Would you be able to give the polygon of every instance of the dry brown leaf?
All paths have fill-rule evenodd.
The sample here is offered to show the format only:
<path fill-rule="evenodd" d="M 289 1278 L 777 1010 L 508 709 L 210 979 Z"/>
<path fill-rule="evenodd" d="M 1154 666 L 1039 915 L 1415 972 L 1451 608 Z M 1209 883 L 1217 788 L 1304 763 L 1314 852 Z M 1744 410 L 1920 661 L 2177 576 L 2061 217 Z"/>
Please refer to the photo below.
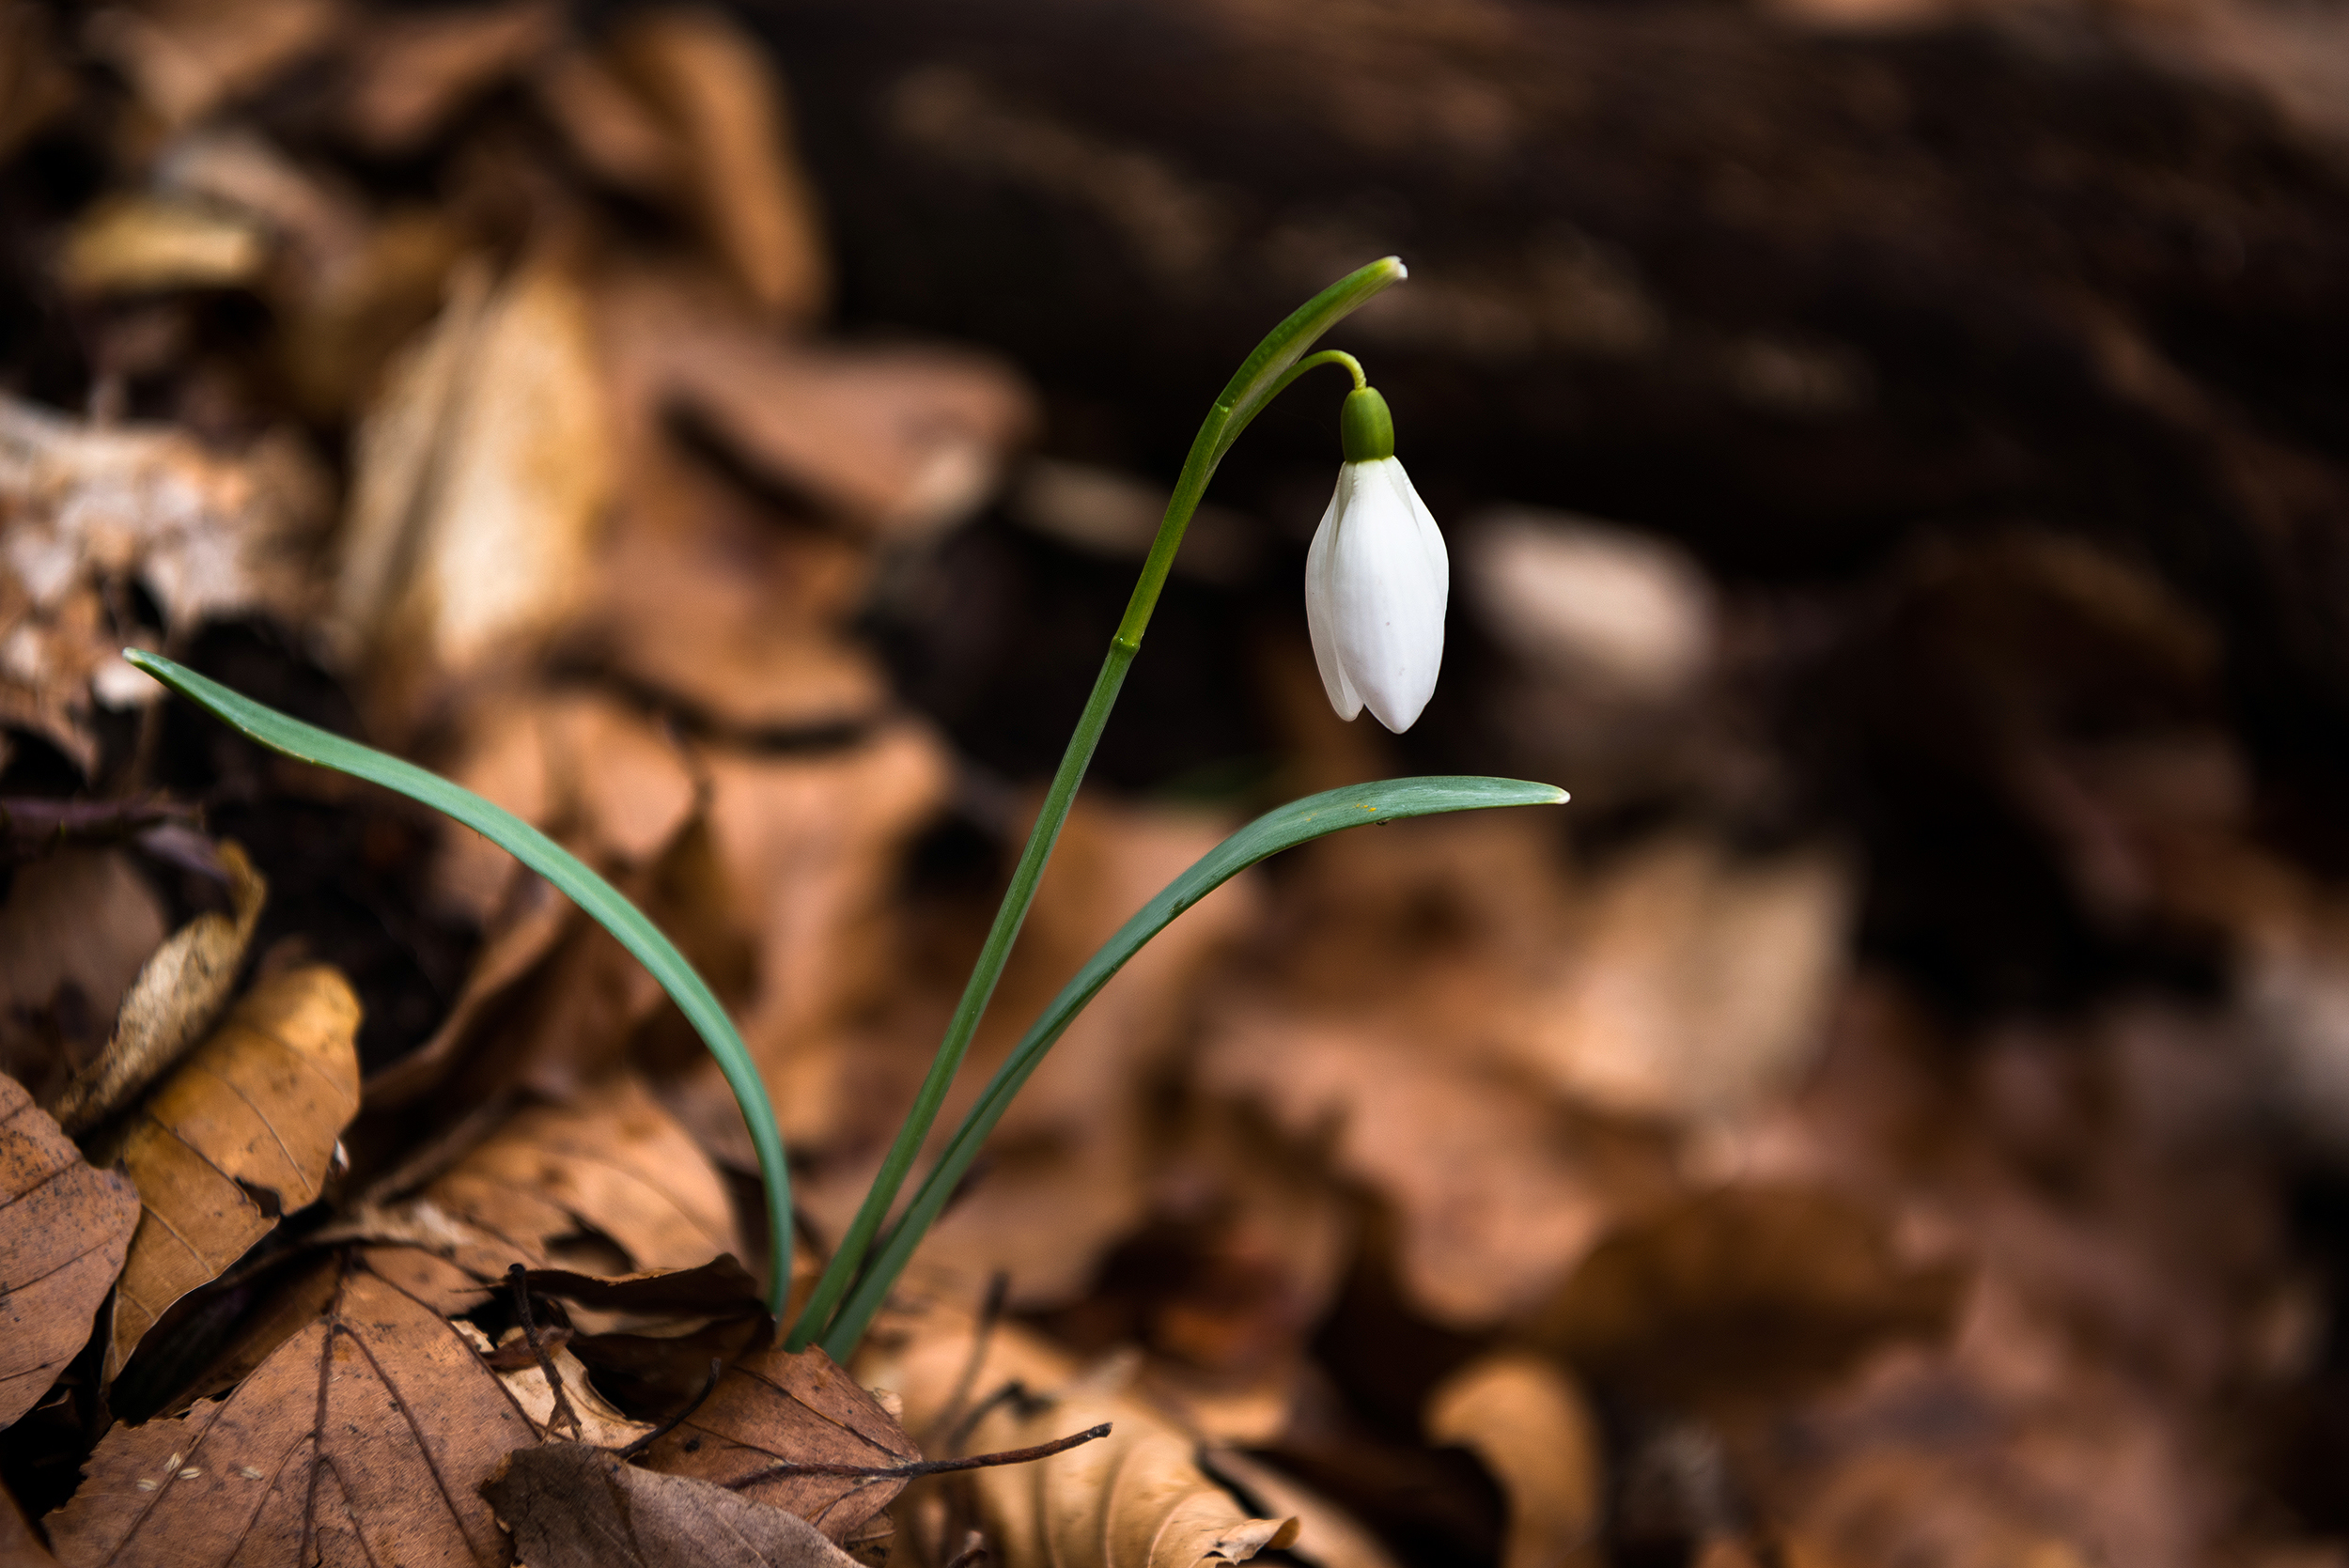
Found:
<path fill-rule="evenodd" d="M 305 562 L 325 500 L 315 465 L 290 438 L 266 438 L 239 458 L 217 455 L 180 431 L 139 426 L 97 427 L 0 395 L 0 507 L 8 520 L 0 536 L 0 635 L 10 650 L 0 675 L 0 722 L 41 734 L 86 771 L 97 756 L 88 719 L 92 706 L 131 708 L 160 699 L 163 689 L 120 660 L 123 645 L 192 631 L 209 618 L 265 613 L 298 625 L 314 597 Z M 146 629 L 122 618 L 119 610 L 134 582 L 148 593 L 166 624 Z"/>
<path fill-rule="evenodd" d="M 1202 1562 L 1244 1561 L 1261 1550 L 1285 1548 L 1299 1538 L 1297 1518 L 1254 1518 L 1198 1464 L 1199 1441 L 1134 1390 L 1137 1358 L 1116 1355 L 1086 1371 L 1021 1326 L 999 1323 L 988 1332 L 975 1375 L 970 1375 L 978 1324 L 969 1311 L 936 1300 L 917 1301 L 883 1318 L 858 1358 L 859 1374 L 902 1398 L 910 1429 L 937 1435 L 960 1426 L 977 1403 L 1017 1384 L 1027 1397 L 998 1402 L 961 1436 L 961 1452 L 984 1453 L 1046 1443 L 1106 1421 L 1113 1428 L 1108 1436 L 1033 1463 L 973 1470 L 969 1479 L 982 1522 L 1003 1568 L 1194 1568 Z"/>
<path fill-rule="evenodd" d="M 599 1449 L 575 1442 L 518 1451 L 484 1492 L 513 1536 L 518 1559 L 531 1568 L 848 1568 L 855 1561 L 803 1519 L 784 1510 L 762 1505 L 711 1483 L 640 1470 Z"/>
<path fill-rule="evenodd" d="M 0 1560 L 19 1568 L 49 1568 L 56 1560 L 38 1536 L 14 1498 L 0 1488 Z"/>
<path fill-rule="evenodd" d="M 590 1378 L 587 1370 L 564 1343 L 543 1344 L 531 1354 L 527 1333 L 519 1326 L 509 1328 L 495 1347 L 474 1325 L 458 1318 L 455 1325 L 475 1350 L 498 1369 L 497 1376 L 537 1431 L 544 1436 L 565 1438 L 611 1450 L 621 1450 L 658 1430 L 654 1424 L 632 1421 L 603 1398 Z M 552 1365 L 561 1387 L 562 1401 L 537 1358 L 541 1353 Z M 510 1361 L 523 1353 L 531 1355 L 527 1365 L 510 1366 Z"/>
<path fill-rule="evenodd" d="M 713 323 L 673 343 L 668 387 L 677 406 L 754 474 L 876 536 L 918 538 L 943 532 L 969 517 L 996 489 L 1008 453 L 1037 424 L 1032 395 L 1007 367 L 970 352 L 926 348 L 829 349 L 789 344 Z"/>
<path fill-rule="evenodd" d="M 1531 1327 L 1537 1340 L 1573 1364 L 1679 1402 L 1728 1401 L 1809 1389 L 1831 1381 L 1889 1343 L 1944 1339 L 1965 1295 L 1966 1270 L 1952 1265 L 1918 1263 L 1902 1254 L 1883 1217 L 1825 1191 L 1773 1188 L 1728 1188 L 1698 1195 L 1613 1233 L 1594 1250 Z"/>
<path fill-rule="evenodd" d="M 744 1498 L 787 1510 L 814 1523 L 830 1540 L 854 1540 L 906 1485 L 904 1478 L 779 1475 L 754 1482 L 748 1479 L 784 1463 L 888 1467 L 918 1461 L 923 1455 L 894 1419 L 818 1348 L 792 1354 L 771 1346 L 734 1364 L 701 1405 L 646 1452 L 645 1464 L 656 1471 L 723 1483 Z"/>
<path fill-rule="evenodd" d="M 80 216 L 66 240 L 58 261 L 60 280 L 68 290 L 81 294 L 136 293 L 163 290 L 248 287 L 259 284 L 270 256 L 269 234 L 245 215 L 210 203 L 166 196 L 125 195 L 101 200 Z"/>
<path fill-rule="evenodd" d="M 132 84 L 146 108 L 169 128 L 195 121 L 225 102 L 262 85 L 280 70 L 324 45 L 345 13 L 337 0 L 155 0 L 148 4 L 121 4 L 97 9 L 89 16 L 83 39 L 94 53 L 119 68 Z"/>
<path fill-rule="evenodd" d="M 1842 987 L 1854 889 L 1850 870 L 1832 857 L 1812 853 L 1756 863 L 1736 862 L 1711 844 L 1684 837 L 1643 847 L 1593 889 L 1567 969 L 1559 981 L 1524 995 L 1513 1032 L 1527 1063 L 1583 1103 L 1626 1115 L 1687 1119 L 1733 1114 L 1784 1088 L 1817 1056 L 1831 1002 Z"/>
<path fill-rule="evenodd" d="M 263 978 L 134 1114 L 114 1141 L 113 1154 L 138 1188 L 143 1212 L 121 1281 L 106 1374 L 117 1372 L 143 1336 L 175 1300 L 220 1275 L 285 1216 L 319 1196 L 339 1136 L 358 1110 L 357 998 L 337 970 L 311 965 Z"/>
<path fill-rule="evenodd" d="M 357 437 L 350 510 L 336 588 L 334 630 L 347 653 L 375 655 L 380 699 L 394 721 L 412 720 L 443 681 L 477 673 L 491 660 L 525 650 L 562 621 L 582 592 L 592 534 L 612 486 L 606 412 L 584 298 L 559 267 L 543 262 L 526 266 L 492 291 L 477 270 L 459 270 L 441 317 L 395 368 Z"/>
<path fill-rule="evenodd" d="M 1505 1351 L 1480 1358 L 1448 1377 L 1428 1396 L 1423 1421 L 1429 1442 L 1469 1448 L 1501 1483 L 1508 1501 L 1508 1530 L 1502 1568 L 1594 1568 L 1602 1561 L 1597 1544 L 1606 1502 L 1603 1444 L 1595 1417 L 1572 1379 L 1548 1358 Z"/>
<path fill-rule="evenodd" d="M 1205 1453 L 1202 1464 L 1212 1476 L 1236 1485 L 1254 1508 L 1269 1514 L 1294 1517 L 1299 1523 L 1298 1536 L 1286 1551 L 1315 1568 L 1399 1568 L 1395 1560 L 1375 1535 L 1346 1512 L 1267 1463 L 1233 1450 L 1218 1449 Z"/>
<path fill-rule="evenodd" d="M 118 1273 L 138 1220 L 137 1192 L 119 1172 L 96 1171 L 14 1079 L 0 1075 L 0 1428 L 11 1424 L 42 1397 L 58 1373 L 88 1339 L 92 1320 Z M 7 1523 L 0 1519 L 0 1545 L 6 1545 Z"/>
<path fill-rule="evenodd" d="M 633 85 L 669 127 L 685 150 L 685 184 L 693 212 L 750 298 L 766 312 L 791 321 L 811 321 L 824 311 L 831 290 L 830 265 L 816 197 L 798 163 L 788 128 L 782 86 L 766 52 L 726 15 L 714 9 L 693 7 L 646 10 L 626 22 L 614 36 L 609 55 L 617 72 Z"/>
<path fill-rule="evenodd" d="M 16 1078 L 40 1099 L 50 1098 L 103 1047 L 125 992 L 165 936 L 162 903 L 120 850 L 70 847 L 15 869 L 5 903 L 0 903 L 0 1069 Z"/>
<path fill-rule="evenodd" d="M 432 136 L 465 101 L 524 68 L 552 43 L 562 21 L 560 7 L 548 0 L 516 0 L 509 4 L 470 8 L 451 8 L 372 14 L 349 51 L 356 74 L 340 104 L 345 125 L 361 144 L 380 153 L 407 154 Z"/>
<path fill-rule="evenodd" d="M 217 859 L 228 881 L 232 913 L 205 912 L 177 931 L 153 953 L 123 997 L 112 1037 L 99 1057 L 74 1076 L 49 1108 L 60 1124 L 78 1136 L 121 1110 L 190 1050 L 217 1019 L 239 973 L 266 897 L 266 884 L 238 844 L 225 841 L 216 846 Z"/>
<path fill-rule="evenodd" d="M 715 1167 L 633 1075 L 621 1075 L 585 1094 L 574 1105 L 525 1109 L 415 1197 L 384 1216 L 354 1219 L 355 1234 L 405 1240 L 439 1250 L 479 1282 L 497 1282 L 516 1262 L 534 1268 L 573 1263 L 600 1273 L 695 1267 L 721 1254 L 741 1252 L 731 1204 Z"/>
<path fill-rule="evenodd" d="M 453 1324 L 356 1258 L 350 1261 L 321 1316 L 275 1350 L 225 1402 L 198 1404 L 183 1417 L 114 1428 L 98 1445 L 80 1490 L 46 1522 L 61 1563 L 133 1568 L 236 1563 L 243 1568 L 303 1568 L 314 1562 L 399 1562 L 444 1568 L 496 1568 L 508 1560 L 508 1546 L 478 1490 L 508 1452 L 536 1439 L 527 1418 Z"/>

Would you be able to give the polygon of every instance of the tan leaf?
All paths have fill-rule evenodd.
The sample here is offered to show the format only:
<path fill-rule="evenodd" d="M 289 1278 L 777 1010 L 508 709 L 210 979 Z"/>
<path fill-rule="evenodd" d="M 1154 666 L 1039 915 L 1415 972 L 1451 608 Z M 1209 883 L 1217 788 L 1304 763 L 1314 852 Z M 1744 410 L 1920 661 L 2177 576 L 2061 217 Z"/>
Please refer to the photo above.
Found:
<path fill-rule="evenodd" d="M 119 1172 L 96 1171 L 14 1079 L 0 1075 L 0 1428 L 11 1424 L 37 1402 L 89 1337 L 90 1323 L 113 1283 L 138 1222 L 136 1192 Z M 0 1519 L 0 1545 L 6 1543 L 6 1521 Z"/>
<path fill-rule="evenodd" d="M 46 1521 L 61 1563 L 135 1568 L 237 1563 L 240 1568 L 299 1568 L 321 1560 L 489 1568 L 508 1561 L 506 1544 L 477 1490 L 506 1454 L 536 1438 L 522 1411 L 451 1322 L 353 1259 L 319 1318 L 279 1347 L 224 1402 L 199 1404 L 183 1417 L 114 1429 L 101 1440 L 71 1501 Z"/>
<path fill-rule="evenodd" d="M 612 63 L 667 123 L 687 152 L 685 187 L 702 225 L 752 300 L 774 316 L 803 322 L 822 314 L 831 290 L 830 266 L 816 199 L 792 148 L 782 91 L 769 55 L 742 29 L 717 9 L 693 7 L 641 11 L 618 30 L 612 44 Z"/>
<path fill-rule="evenodd" d="M 459 1318 L 453 1324 L 487 1360 L 503 1351 L 492 1363 L 502 1383 L 540 1435 L 572 1439 L 604 1449 L 620 1450 L 659 1429 L 651 1424 L 632 1421 L 601 1397 L 582 1362 L 564 1344 L 542 1344 L 540 1348 L 560 1382 L 562 1399 L 530 1349 L 522 1327 L 509 1328 L 495 1348 L 474 1325 Z M 528 1364 L 514 1367 L 509 1361 L 528 1355 Z"/>
<path fill-rule="evenodd" d="M 194 200 L 127 194 L 101 201 L 81 215 L 67 238 L 59 259 L 60 280 L 69 290 L 81 294 L 132 293 L 180 288 L 229 288 L 257 285 L 270 256 L 269 235 L 244 215 Z"/>
<path fill-rule="evenodd" d="M 1827 1192 L 1793 1188 L 1731 1188 L 1697 1195 L 1615 1233 L 1595 1248 L 1532 1327 L 1539 1341 L 1577 1365 L 1682 1402 L 1800 1391 L 1840 1376 L 1877 1346 L 1901 1339 L 1934 1341 L 1948 1335 L 1965 1291 L 1966 1270 L 1952 1265 L 1917 1263 L 1902 1254 L 1882 1217 Z"/>
<path fill-rule="evenodd" d="M 204 912 L 176 932 L 150 956 L 122 1000 L 113 1036 L 100 1056 L 68 1084 L 51 1108 L 60 1124 L 76 1134 L 88 1130 L 125 1106 L 190 1050 L 217 1019 L 235 982 L 266 898 L 267 886 L 239 845 L 226 841 L 217 846 L 218 859 L 228 879 L 232 913 Z"/>
<path fill-rule="evenodd" d="M 375 653 L 386 712 L 397 721 L 434 695 L 440 684 L 533 643 L 561 620 L 579 594 L 593 528 L 612 484 L 604 402 L 583 298 L 560 268 L 542 262 L 525 267 L 492 291 L 478 270 L 459 270 L 442 316 L 394 369 L 357 439 L 350 511 L 336 592 L 334 632 L 348 653 Z"/>
<path fill-rule="evenodd" d="M 121 1280 L 107 1375 L 118 1370 L 148 1328 L 179 1297 L 219 1276 L 278 1221 L 319 1197 L 338 1139 L 359 1108 L 356 1040 L 361 1008 L 348 982 L 333 968 L 314 966 L 286 971 L 260 981 L 212 1033 L 134 1113 L 115 1142 L 113 1155 L 137 1186 L 144 1212 Z"/>
<path fill-rule="evenodd" d="M 646 1464 L 655 1470 L 725 1483 L 743 1497 L 788 1510 L 811 1521 L 833 1541 L 849 1541 L 906 1486 L 903 1479 L 788 1475 L 746 1481 L 781 1463 L 820 1463 L 881 1467 L 917 1461 L 923 1456 L 896 1421 L 818 1348 L 794 1354 L 771 1346 L 730 1367 L 708 1400 L 646 1452 Z"/>
<path fill-rule="evenodd" d="M 715 1167 L 631 1073 L 610 1079 L 570 1106 L 526 1109 L 381 1222 L 370 1215 L 354 1218 L 353 1233 L 431 1246 L 481 1283 L 497 1282 L 516 1262 L 533 1267 L 574 1264 L 600 1273 L 692 1268 L 741 1249 L 727 1193 Z"/>
<path fill-rule="evenodd" d="M 1262 1550 L 1286 1548 L 1299 1539 L 1298 1518 L 1255 1518 L 1198 1463 L 1199 1440 L 1137 1392 L 1137 1357 L 1115 1355 L 1085 1372 L 1033 1332 L 1014 1324 L 997 1324 L 989 1334 L 975 1376 L 969 1376 L 977 1325 L 969 1312 L 937 1302 L 922 1302 L 883 1318 L 858 1361 L 859 1374 L 902 1398 L 910 1430 L 933 1433 L 966 1421 L 972 1405 L 1016 1384 L 1026 1397 L 997 1402 L 960 1437 L 962 1453 L 992 1452 L 1046 1443 L 1107 1421 L 1111 1435 L 1034 1463 L 973 1470 L 968 1477 L 978 1511 L 1003 1568 L 1194 1568 L 1202 1562 L 1244 1561 Z"/>
<path fill-rule="evenodd" d="M 39 1537 L 13 1497 L 0 1489 L 0 1560 L 23 1568 L 47 1568 L 56 1560 Z"/>
<path fill-rule="evenodd" d="M 1429 1442 L 1468 1448 L 1501 1483 L 1508 1501 L 1508 1529 L 1502 1568 L 1595 1568 L 1601 1561 L 1597 1542 L 1605 1502 L 1602 1438 L 1588 1403 L 1569 1376 L 1548 1359 L 1517 1351 L 1486 1356 L 1451 1375 L 1429 1395 L 1423 1420 Z"/>
<path fill-rule="evenodd" d="M 518 1451 L 484 1491 L 514 1539 L 518 1558 L 531 1568 L 848 1568 L 855 1561 L 797 1514 L 753 1501 L 712 1483 L 637 1469 L 599 1449 L 573 1442 Z"/>

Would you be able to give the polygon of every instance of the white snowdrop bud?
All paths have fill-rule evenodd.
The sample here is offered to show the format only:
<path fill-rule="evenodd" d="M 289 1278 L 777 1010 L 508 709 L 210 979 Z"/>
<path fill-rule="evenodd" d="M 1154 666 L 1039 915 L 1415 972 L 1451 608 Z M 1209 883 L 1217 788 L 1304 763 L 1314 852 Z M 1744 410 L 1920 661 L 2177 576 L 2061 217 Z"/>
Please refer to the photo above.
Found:
<path fill-rule="evenodd" d="M 1366 706 L 1389 730 L 1401 734 L 1416 721 L 1433 693 L 1442 655 L 1449 579 L 1448 556 L 1439 531 L 1393 453 L 1392 424 L 1384 399 L 1375 389 L 1361 387 L 1349 394 L 1340 411 L 1343 463 L 1333 497 L 1309 549 L 1305 587 L 1309 629 L 1321 678 L 1335 711 L 1349 722 Z"/>

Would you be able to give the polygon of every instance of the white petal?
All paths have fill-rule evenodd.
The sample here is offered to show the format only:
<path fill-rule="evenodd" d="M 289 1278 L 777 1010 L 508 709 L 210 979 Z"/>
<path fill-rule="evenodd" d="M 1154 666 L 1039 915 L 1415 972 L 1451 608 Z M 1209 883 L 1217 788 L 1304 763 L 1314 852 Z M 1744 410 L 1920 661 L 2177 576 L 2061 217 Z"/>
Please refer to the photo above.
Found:
<path fill-rule="evenodd" d="M 1339 672 L 1355 693 L 1388 728 L 1399 734 L 1414 723 L 1433 693 L 1441 660 L 1449 576 L 1448 558 L 1439 532 L 1396 459 L 1345 465 L 1336 500 L 1336 518 L 1323 526 L 1329 535 L 1326 617 Z"/>
<path fill-rule="evenodd" d="M 1331 706 L 1341 718 L 1350 722 L 1359 716 L 1363 705 L 1339 665 L 1331 626 L 1333 614 L 1333 591 L 1330 578 L 1330 549 L 1336 531 L 1336 520 L 1352 486 L 1343 466 L 1337 489 L 1309 548 L 1305 582 L 1305 595 L 1309 629 L 1317 668 Z"/>

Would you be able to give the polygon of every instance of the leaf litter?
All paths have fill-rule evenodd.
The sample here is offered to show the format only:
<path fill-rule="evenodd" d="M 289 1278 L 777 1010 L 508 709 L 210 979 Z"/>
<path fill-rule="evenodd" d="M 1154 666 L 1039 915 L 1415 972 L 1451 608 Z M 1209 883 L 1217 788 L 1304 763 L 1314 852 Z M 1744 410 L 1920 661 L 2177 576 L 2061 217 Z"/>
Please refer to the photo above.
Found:
<path fill-rule="evenodd" d="M 2348 1527 L 2304 1459 L 2338 1435 L 2340 1267 L 2322 1218 L 2349 1134 L 2339 1018 L 2349 921 L 2273 753 L 2220 691 L 2227 635 L 2123 550 L 2014 520 L 1906 542 L 1838 582 L 1757 587 L 1647 532 L 1518 504 L 1451 458 L 1471 595 L 1435 722 L 1402 756 L 1505 756 L 1592 803 L 1574 824 L 1427 821 L 1328 842 L 1231 885 L 1147 950 L 1068 1032 L 851 1366 L 783 1352 L 754 1297 L 759 1218 L 731 1097 L 640 970 L 543 885 L 475 837 L 400 823 L 363 792 L 201 741 L 117 655 L 155 646 L 447 771 L 547 830 L 646 903 L 735 1009 L 793 1142 L 814 1254 L 844 1223 L 949 1008 L 1058 733 L 1056 672 L 1091 665 L 1154 507 L 1153 458 L 1050 333 L 999 320 L 1000 278 L 957 278 L 934 316 L 980 342 L 925 341 L 868 311 L 879 202 L 947 188 L 970 216 L 1168 185 L 1170 163 L 1029 111 L 980 114 L 923 187 L 841 178 L 845 64 L 823 38 L 709 8 L 386 8 L 325 0 L 0 8 L 0 163 L 72 155 L 88 187 L 0 187 L 27 241 L 5 276 L 50 325 L 7 348 L 0 420 L 0 1066 L 11 1075 L 0 1227 L 2 1550 L 86 1561 L 829 1562 L 1183 1565 L 1278 1553 L 1330 1568 L 1431 1562 L 2326 1564 Z M 1112 734 L 973 1051 L 982 1074 L 1096 941 L 1258 800 L 1407 769 L 1386 738 L 1334 724 L 1313 683 L 1275 526 L 1289 483 L 1234 464 L 1197 631 L 1170 619 L 1145 664 L 1192 667 Z M 1981 1004 L 2053 948 L 2078 987 L 2057 1003 Z M 1001 504 L 1071 472 L 1100 477 L 1041 530 Z M 907 1466 L 1051 1445 L 1108 1421 L 1110 1435 L 1022 1464 L 946 1472 Z M 379 1000 L 424 1020 L 359 1060 Z M 1680 315 L 1609 352 L 1703 336 Z M 1123 368 L 1141 406 L 1195 396 Z M 1481 365 L 1470 331 L 1413 351 Z"/>

